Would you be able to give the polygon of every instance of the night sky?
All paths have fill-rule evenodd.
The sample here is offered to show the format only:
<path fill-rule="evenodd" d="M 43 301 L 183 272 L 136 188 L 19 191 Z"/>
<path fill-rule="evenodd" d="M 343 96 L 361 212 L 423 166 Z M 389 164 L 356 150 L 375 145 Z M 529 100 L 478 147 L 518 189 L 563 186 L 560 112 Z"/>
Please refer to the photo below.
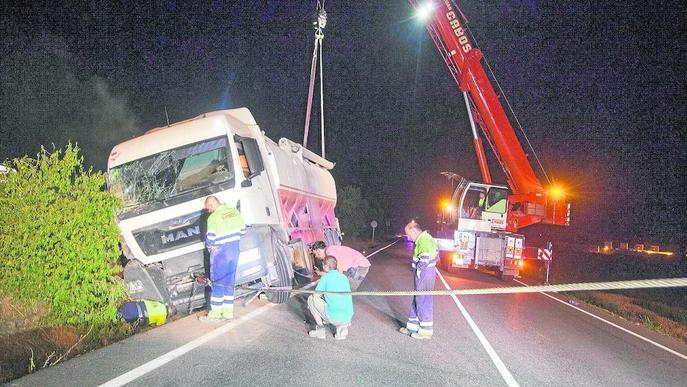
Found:
<path fill-rule="evenodd" d="M 165 106 L 171 123 L 217 109 L 247 106 L 269 138 L 302 141 L 308 79 L 314 34 L 310 25 L 315 11 L 315 1 L 168 1 L 113 4 L 107 1 L 40 2 L 2 2 L 1 42 L 0 160 L 38 153 L 40 146 L 61 146 L 70 140 L 80 143 L 87 164 L 102 170 L 113 145 L 153 127 L 165 125 Z M 552 2 L 511 0 L 505 1 L 459 1 L 470 27 L 549 175 L 573 190 L 573 224 L 567 238 L 594 241 L 621 237 L 626 240 L 686 244 L 687 104 L 687 6 L 681 1 Z M 415 214 L 430 222 L 441 198 L 450 196 L 450 185 L 439 173 L 448 169 L 474 180 L 479 178 L 464 101 L 423 26 L 411 18 L 413 9 L 404 1 L 328 1 L 324 48 L 325 105 L 327 158 L 337 163 L 334 173 L 338 185 L 358 184 L 367 198 L 396 222 Z M 319 107 L 315 105 L 309 147 L 319 152 Z M 493 155 L 488 155 L 495 182 L 505 181 Z"/>

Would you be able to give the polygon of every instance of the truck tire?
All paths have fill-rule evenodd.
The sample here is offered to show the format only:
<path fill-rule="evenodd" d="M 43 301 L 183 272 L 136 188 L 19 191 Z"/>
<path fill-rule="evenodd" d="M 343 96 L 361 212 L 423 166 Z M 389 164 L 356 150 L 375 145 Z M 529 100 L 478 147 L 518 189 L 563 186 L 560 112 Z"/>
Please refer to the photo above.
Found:
<path fill-rule="evenodd" d="M 279 241 L 276 241 L 274 246 L 275 256 L 274 258 L 276 271 L 278 279 L 272 286 L 279 287 L 292 287 L 292 280 L 289 268 L 291 265 L 290 255 L 288 247 Z M 290 296 L 290 291 L 267 291 L 267 297 L 269 302 L 279 304 L 286 303 Z"/>

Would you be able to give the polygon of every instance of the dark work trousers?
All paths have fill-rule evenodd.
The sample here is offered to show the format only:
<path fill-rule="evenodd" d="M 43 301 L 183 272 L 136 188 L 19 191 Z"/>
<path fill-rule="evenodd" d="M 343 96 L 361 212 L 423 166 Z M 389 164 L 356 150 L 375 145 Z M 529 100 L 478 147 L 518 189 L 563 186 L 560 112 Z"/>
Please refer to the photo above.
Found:
<path fill-rule="evenodd" d="M 429 335 L 433 333 L 433 297 L 430 295 L 418 295 L 413 297 L 406 326 L 409 331 Z M 414 275 L 414 287 L 416 291 L 429 290 L 434 290 L 436 275 L 436 269 L 433 262 L 430 264 L 419 263 L 417 268 L 413 271 Z"/>
<path fill-rule="evenodd" d="M 217 250 L 211 253 L 210 260 L 211 298 L 210 302 L 212 310 L 221 309 L 233 309 L 234 297 L 235 274 L 240 252 L 239 247 L 239 241 L 233 241 L 218 246 Z"/>

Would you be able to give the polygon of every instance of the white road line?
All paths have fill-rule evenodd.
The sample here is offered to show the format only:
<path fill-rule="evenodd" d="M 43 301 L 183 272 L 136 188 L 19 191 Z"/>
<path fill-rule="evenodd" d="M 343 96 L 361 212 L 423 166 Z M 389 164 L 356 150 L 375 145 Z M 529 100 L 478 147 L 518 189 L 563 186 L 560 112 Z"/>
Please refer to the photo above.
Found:
<path fill-rule="evenodd" d="M 235 320 L 231 321 L 212 331 L 182 346 L 144 364 L 118 377 L 100 385 L 102 387 L 109 387 L 122 386 L 156 369 L 196 348 L 221 335 L 241 325 L 277 305 L 278 304 L 268 304 Z"/>
<path fill-rule="evenodd" d="M 598 316 L 582 309 L 543 292 L 539 292 L 542 294 L 550 298 L 567 306 L 575 309 L 594 318 L 606 323 L 627 333 L 638 338 L 647 342 L 653 345 L 677 356 L 683 359 L 687 360 L 687 356 L 662 345 L 647 338 Z M 529 287 L 526 283 L 516 280 L 515 281 L 523 285 Z"/>
<path fill-rule="evenodd" d="M 508 386 L 520 386 L 514 378 L 498 355 L 462 304 L 455 295 L 450 295 L 458 307 L 461 313 L 487 352 L 492 361 Z M 438 269 L 437 273 L 443 284 L 447 290 L 452 290 Z"/>

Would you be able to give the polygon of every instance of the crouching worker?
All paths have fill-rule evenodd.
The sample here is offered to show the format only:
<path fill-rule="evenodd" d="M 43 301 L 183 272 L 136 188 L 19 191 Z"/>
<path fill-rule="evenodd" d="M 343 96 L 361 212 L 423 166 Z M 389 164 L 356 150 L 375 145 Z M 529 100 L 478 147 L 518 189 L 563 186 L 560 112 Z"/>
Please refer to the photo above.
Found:
<path fill-rule="evenodd" d="M 316 259 L 315 273 L 321 275 L 317 265 L 318 261 L 323 260 L 325 256 L 334 256 L 337 260 L 338 270 L 344 274 L 349 280 L 351 290 L 356 291 L 368 273 L 371 265 L 370 261 L 362 254 L 356 250 L 346 246 L 334 245 L 327 246 L 322 240 L 312 243 L 311 248 Z"/>
<path fill-rule="evenodd" d="M 313 294 L 308 299 L 308 307 L 317 325 L 314 330 L 309 331 L 309 335 L 316 338 L 325 339 L 326 336 L 325 323 L 331 324 L 336 328 L 335 339 L 342 340 L 346 338 L 348 334 L 348 328 L 351 324 L 353 313 L 353 304 L 351 295 L 324 294 L 325 295 Z M 331 255 L 324 258 L 323 267 L 324 274 L 320 279 L 315 291 L 350 292 L 350 287 L 348 279 L 342 274 L 337 271 L 337 259 Z"/>

